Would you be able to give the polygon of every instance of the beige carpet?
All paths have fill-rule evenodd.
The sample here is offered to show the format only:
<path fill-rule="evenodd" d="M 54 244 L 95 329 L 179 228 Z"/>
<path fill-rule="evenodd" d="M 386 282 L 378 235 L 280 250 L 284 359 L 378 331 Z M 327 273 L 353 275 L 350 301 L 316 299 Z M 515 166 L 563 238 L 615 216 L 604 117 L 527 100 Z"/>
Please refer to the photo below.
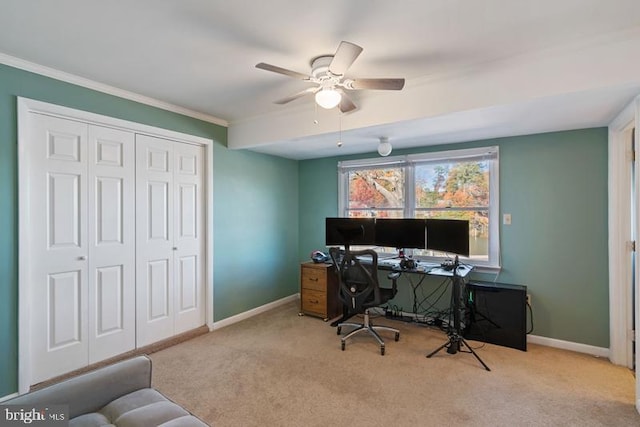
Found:
<path fill-rule="evenodd" d="M 634 408 L 634 377 L 628 369 L 615 366 L 605 359 L 531 344 L 527 352 L 476 342 L 469 342 L 493 371 L 488 373 L 469 353 L 448 354 L 443 350 L 429 360 L 424 356 L 446 341 L 446 335 L 438 330 L 416 325 L 377 319 L 379 324 L 390 324 L 401 329 L 400 342 L 394 342 L 392 335 L 386 335 L 386 354 L 382 357 L 374 340 L 364 335 L 349 341 L 344 352 L 340 350 L 340 341 L 334 329 L 320 319 L 297 316 L 297 304 L 288 305 L 153 354 L 153 383 L 159 390 L 210 424 L 222 426 L 433 426 L 640 426 L 640 416 Z"/>

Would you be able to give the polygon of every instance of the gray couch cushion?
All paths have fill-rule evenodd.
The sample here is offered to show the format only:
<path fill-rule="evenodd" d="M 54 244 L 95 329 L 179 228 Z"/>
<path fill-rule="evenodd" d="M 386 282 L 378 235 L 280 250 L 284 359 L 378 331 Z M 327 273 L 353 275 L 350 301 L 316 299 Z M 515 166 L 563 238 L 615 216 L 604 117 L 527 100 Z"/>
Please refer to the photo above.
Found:
<path fill-rule="evenodd" d="M 183 408 L 169 401 L 157 402 L 131 410 L 123 414 L 115 420 L 114 424 L 119 427 L 157 426 L 168 421 L 185 416 L 190 415 Z"/>
<path fill-rule="evenodd" d="M 207 425 L 176 404 L 172 402 L 151 387 L 151 361 L 147 357 L 141 356 L 99 369 L 1 403 L 6 404 L 35 405 L 44 403 L 69 405 L 70 427 L 96 427 L 100 426 L 123 427 L 149 427 L 153 426 L 176 427 L 207 427 Z"/>
<path fill-rule="evenodd" d="M 84 414 L 71 420 L 69 426 L 74 427 L 114 426 L 119 427 L 146 427 L 155 426 L 176 427 L 207 426 L 205 424 L 176 404 L 170 401 L 157 391 L 149 388 L 136 391 L 121 397 L 108 404 L 97 413 Z"/>
<path fill-rule="evenodd" d="M 10 404 L 31 405 L 40 403 L 69 405 L 69 417 L 74 418 L 80 415 L 97 411 L 115 399 L 126 394 L 151 386 L 151 361 L 146 357 L 141 356 L 104 367 L 18 397 L 3 403 Z"/>
<path fill-rule="evenodd" d="M 74 418 L 69 421 L 69 427 L 98 427 L 113 426 L 109 420 L 103 415 L 99 413 L 88 413 Z"/>
<path fill-rule="evenodd" d="M 159 402 L 167 402 L 166 398 L 156 390 L 148 388 L 133 392 L 119 398 L 111 402 L 99 411 L 102 414 L 108 419 L 112 421 L 116 421 L 123 415 L 130 411 Z"/>

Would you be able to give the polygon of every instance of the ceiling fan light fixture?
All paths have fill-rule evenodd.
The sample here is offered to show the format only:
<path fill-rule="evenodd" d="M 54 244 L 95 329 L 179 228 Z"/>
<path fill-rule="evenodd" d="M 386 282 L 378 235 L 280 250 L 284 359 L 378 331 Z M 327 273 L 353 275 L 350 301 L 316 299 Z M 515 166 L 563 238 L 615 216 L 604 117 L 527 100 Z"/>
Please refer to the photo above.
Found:
<path fill-rule="evenodd" d="M 323 108 L 327 109 L 331 109 L 335 107 L 340 103 L 341 99 L 341 94 L 333 88 L 324 88 L 317 92 L 315 96 L 315 100 L 318 105 Z"/>
<path fill-rule="evenodd" d="M 381 156 L 385 157 L 389 155 L 392 151 L 392 146 L 390 142 L 388 141 L 388 137 L 380 137 L 379 139 L 378 150 L 377 150 L 380 155 Z"/>
<path fill-rule="evenodd" d="M 405 78 L 367 78 L 361 79 L 345 78 L 346 72 L 363 51 L 362 47 L 347 41 L 342 41 L 333 55 L 322 55 L 311 59 L 311 74 L 306 74 L 262 62 L 255 65 L 256 68 L 315 84 L 316 85 L 288 97 L 275 101 L 276 104 L 285 104 L 309 94 L 315 93 L 315 103 L 325 109 L 332 109 L 338 106 L 341 113 L 348 113 L 358 108 L 343 89 L 350 90 L 400 90 L 404 88 Z"/>

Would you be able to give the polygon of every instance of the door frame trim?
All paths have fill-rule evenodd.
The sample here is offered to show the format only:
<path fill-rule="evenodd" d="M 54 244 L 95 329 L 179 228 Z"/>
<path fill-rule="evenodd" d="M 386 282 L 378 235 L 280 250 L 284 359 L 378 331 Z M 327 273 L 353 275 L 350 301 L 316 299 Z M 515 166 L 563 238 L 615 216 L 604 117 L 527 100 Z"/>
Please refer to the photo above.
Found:
<path fill-rule="evenodd" d="M 631 251 L 630 244 L 632 225 L 640 232 L 640 210 L 636 209 L 636 218 L 631 217 L 631 163 L 629 159 L 629 149 L 625 137 L 631 128 L 635 126 L 635 146 L 636 156 L 635 163 L 636 175 L 634 184 L 637 192 L 640 188 L 640 160 L 639 156 L 640 114 L 640 96 L 638 96 L 621 111 L 610 123 L 608 129 L 608 181 L 609 203 L 608 210 L 609 254 L 609 309 L 610 335 L 609 358 L 612 363 L 630 368 L 634 365 L 630 345 L 631 303 L 632 295 L 629 285 L 632 279 Z M 634 258 L 636 267 L 635 278 L 635 318 L 638 323 L 640 311 L 640 297 L 639 292 L 640 284 L 639 251 L 635 251 Z M 636 410 L 640 413 L 640 376 L 636 376 L 635 393 Z M 635 343 L 640 342 L 640 329 L 636 324 Z M 636 350 L 636 367 L 640 366 L 640 351 Z"/>
<path fill-rule="evenodd" d="M 635 108 L 632 102 L 610 123 L 608 131 L 608 165 L 609 218 L 608 222 L 609 242 L 609 279 L 610 359 L 612 363 L 629 367 L 630 363 L 627 341 L 628 320 L 630 316 L 628 304 L 630 296 L 628 286 L 632 278 L 632 271 L 630 259 L 631 213 L 631 171 L 630 152 L 625 137 L 629 127 L 633 125 L 635 114 Z"/>
<path fill-rule="evenodd" d="M 28 218 L 32 215 L 27 202 L 30 174 L 27 159 L 30 113 L 42 114 L 104 127 L 108 127 L 185 143 L 203 146 L 205 153 L 205 186 L 204 190 L 205 230 L 205 322 L 210 331 L 214 328 L 213 231 L 213 156 L 214 144 L 212 139 L 187 134 L 62 106 L 22 97 L 17 98 L 18 126 L 18 211 L 19 215 L 18 226 L 19 231 L 18 250 L 18 394 L 28 393 L 31 381 L 30 354 L 30 302 L 33 297 L 29 294 L 28 259 L 29 249 L 27 245 L 29 230 Z"/>

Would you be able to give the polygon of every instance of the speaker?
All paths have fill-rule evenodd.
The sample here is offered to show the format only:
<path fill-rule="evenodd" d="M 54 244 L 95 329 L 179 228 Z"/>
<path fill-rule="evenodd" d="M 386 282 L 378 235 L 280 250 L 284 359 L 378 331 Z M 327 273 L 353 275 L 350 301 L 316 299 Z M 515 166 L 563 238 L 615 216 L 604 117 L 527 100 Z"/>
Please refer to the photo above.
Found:
<path fill-rule="evenodd" d="M 497 283 L 473 281 L 467 284 L 467 291 L 465 321 L 465 327 L 462 333 L 465 339 L 476 340 L 526 351 L 527 347 L 526 334 L 526 300 L 527 290 L 526 286 Z"/>

